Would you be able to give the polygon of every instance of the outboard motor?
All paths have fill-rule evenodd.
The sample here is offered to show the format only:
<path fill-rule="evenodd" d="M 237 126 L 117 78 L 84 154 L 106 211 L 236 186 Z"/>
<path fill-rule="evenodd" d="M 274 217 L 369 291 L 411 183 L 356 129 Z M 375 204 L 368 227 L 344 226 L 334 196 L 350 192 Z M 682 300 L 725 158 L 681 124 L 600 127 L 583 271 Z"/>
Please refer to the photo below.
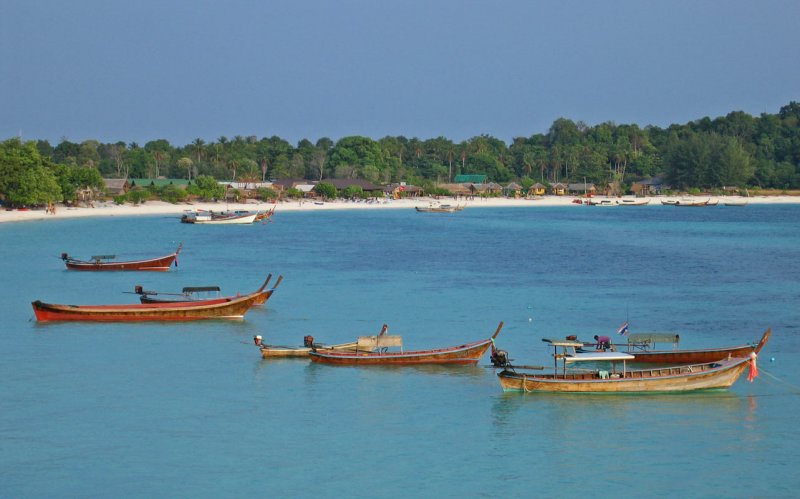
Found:
<path fill-rule="evenodd" d="M 138 294 L 143 294 L 143 287 L 140 285 L 135 285 L 135 293 Z"/>
<path fill-rule="evenodd" d="M 69 257 L 67 253 L 61 253 L 61 259 L 65 261 L 69 259 Z"/>
<path fill-rule="evenodd" d="M 506 351 L 498 349 L 493 349 L 490 358 L 491 363 L 495 367 L 505 367 L 509 365 L 508 353 Z"/>
<path fill-rule="evenodd" d="M 309 348 L 313 347 L 314 339 L 314 337 L 310 335 L 305 335 L 304 338 L 303 342 L 304 346 Z"/>

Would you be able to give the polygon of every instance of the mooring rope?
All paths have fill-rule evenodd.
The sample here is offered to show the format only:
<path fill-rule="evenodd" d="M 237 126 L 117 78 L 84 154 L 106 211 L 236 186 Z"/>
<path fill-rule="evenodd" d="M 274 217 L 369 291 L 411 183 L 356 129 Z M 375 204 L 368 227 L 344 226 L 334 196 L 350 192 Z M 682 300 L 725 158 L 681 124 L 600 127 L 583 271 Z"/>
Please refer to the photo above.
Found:
<path fill-rule="evenodd" d="M 783 384 L 788 386 L 800 392 L 800 386 L 796 385 L 795 385 L 784 380 L 779 378 L 763 369 L 763 367 L 762 367 L 759 372 L 761 374 L 765 374 L 776 381 Z"/>

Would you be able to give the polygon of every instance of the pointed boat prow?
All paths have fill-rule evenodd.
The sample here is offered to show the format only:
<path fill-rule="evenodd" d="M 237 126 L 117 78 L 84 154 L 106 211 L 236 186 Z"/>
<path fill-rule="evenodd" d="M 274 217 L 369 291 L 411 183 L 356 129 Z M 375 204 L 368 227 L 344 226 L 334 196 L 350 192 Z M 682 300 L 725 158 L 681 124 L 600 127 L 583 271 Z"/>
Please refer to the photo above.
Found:
<path fill-rule="evenodd" d="M 271 279 L 272 275 L 271 272 L 267 277 L 265 281 L 262 285 L 255 293 L 259 293 L 263 292 L 266 287 Z"/>
<path fill-rule="evenodd" d="M 492 336 L 491 338 L 494 339 L 497 337 L 501 330 L 505 322 L 501 321 L 498 326 L 497 330 L 496 331 Z"/>
<path fill-rule="evenodd" d="M 284 276 L 280 275 L 279 276 L 272 288 L 272 290 L 275 290 L 282 281 Z"/>
<path fill-rule="evenodd" d="M 754 351 L 757 355 L 763 347 L 767 342 L 769 338 L 771 335 L 771 327 L 764 332 L 764 333 L 757 346 L 755 347 Z"/>

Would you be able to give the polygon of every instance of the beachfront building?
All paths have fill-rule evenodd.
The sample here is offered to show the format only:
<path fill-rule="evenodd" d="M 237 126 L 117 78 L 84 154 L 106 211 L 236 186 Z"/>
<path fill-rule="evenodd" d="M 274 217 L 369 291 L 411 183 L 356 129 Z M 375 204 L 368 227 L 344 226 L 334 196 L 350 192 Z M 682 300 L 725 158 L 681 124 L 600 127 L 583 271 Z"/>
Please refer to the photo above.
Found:
<path fill-rule="evenodd" d="M 273 189 L 273 183 L 256 181 L 248 182 L 224 181 L 217 182 L 226 189 L 225 199 L 229 201 L 233 200 L 237 200 L 241 198 L 258 198 L 258 189 Z"/>
<path fill-rule="evenodd" d="M 473 195 L 469 185 L 465 184 L 453 183 L 447 183 L 445 184 L 439 184 L 438 187 L 446 190 L 451 193 L 452 196 L 457 197 L 465 197 Z"/>
<path fill-rule="evenodd" d="M 579 195 L 594 195 L 597 191 L 596 186 L 592 183 L 572 183 L 568 184 L 568 194 Z"/>
<path fill-rule="evenodd" d="M 566 195 L 568 191 L 568 187 L 566 184 L 562 183 L 558 182 L 560 183 L 556 183 L 551 186 L 551 194 L 558 195 L 556 196 L 561 196 Z"/>
<path fill-rule="evenodd" d="M 509 197 L 520 198 L 523 189 L 521 185 L 515 182 L 511 182 L 503 188 L 503 192 L 504 196 Z"/>
<path fill-rule="evenodd" d="M 130 186 L 126 178 L 103 178 L 104 185 L 105 189 L 110 195 L 115 196 L 123 195 L 129 190 Z"/>
<path fill-rule="evenodd" d="M 542 196 L 546 194 L 546 187 L 544 184 L 537 182 L 530 187 L 528 191 L 528 196 Z"/>
<path fill-rule="evenodd" d="M 488 182 L 490 183 L 471 184 L 471 188 L 473 195 L 488 196 L 497 196 L 501 195 L 503 191 L 503 187 L 499 184 L 492 182 Z"/>
<path fill-rule="evenodd" d="M 662 179 L 656 177 L 645 179 L 633 183 L 630 190 L 637 196 L 658 195 L 664 190 L 669 188 L 664 184 Z"/>

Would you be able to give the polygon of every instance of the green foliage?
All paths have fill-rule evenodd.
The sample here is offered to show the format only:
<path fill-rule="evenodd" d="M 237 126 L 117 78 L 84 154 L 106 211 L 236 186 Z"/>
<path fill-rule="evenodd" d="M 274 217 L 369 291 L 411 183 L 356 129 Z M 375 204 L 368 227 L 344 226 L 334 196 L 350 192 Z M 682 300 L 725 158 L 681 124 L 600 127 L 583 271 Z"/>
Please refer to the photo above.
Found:
<path fill-rule="evenodd" d="M 354 185 L 350 185 L 344 189 L 342 193 L 342 197 L 349 199 L 358 198 L 364 198 L 365 194 L 362 187 Z"/>
<path fill-rule="evenodd" d="M 319 182 L 313 189 L 315 193 L 326 199 L 335 199 L 337 196 L 337 190 L 334 185 L 327 182 Z"/>
<path fill-rule="evenodd" d="M 187 192 L 183 189 L 177 186 L 171 184 L 163 187 L 159 190 L 158 195 L 161 200 L 175 204 L 176 203 L 184 201 L 187 197 Z"/>
<path fill-rule="evenodd" d="M 127 200 L 135 205 L 144 204 L 147 200 L 151 199 L 152 195 L 150 191 L 146 189 L 139 188 L 135 188 L 127 192 L 126 196 Z"/>
<path fill-rule="evenodd" d="M 256 188 L 257 199 L 264 201 L 269 201 L 274 200 L 278 198 L 278 193 L 274 189 L 268 188 Z"/>
<path fill-rule="evenodd" d="M 17 138 L 0 143 L 0 196 L 4 197 L 7 203 L 17 206 L 28 205 L 40 205 L 61 200 L 61 189 L 53 172 L 44 166 L 43 162 L 34 142 L 23 143 Z"/>
<path fill-rule="evenodd" d="M 65 200 L 74 199 L 75 190 L 93 187 L 93 180 L 73 177 L 75 173 L 98 171 L 109 177 L 147 178 L 159 175 L 171 178 L 245 179 L 249 181 L 284 178 L 361 178 L 377 184 L 404 181 L 420 185 L 449 182 L 458 173 L 487 174 L 488 181 L 501 183 L 526 178 L 543 183 L 590 181 L 602 186 L 612 181 L 622 186 L 651 176 L 663 176 L 677 188 L 700 187 L 705 189 L 729 185 L 745 185 L 776 189 L 800 188 L 800 102 L 791 102 L 775 114 L 749 115 L 738 110 L 717 118 L 705 118 L 664 128 L 607 122 L 592 126 L 559 117 L 546 132 L 513 139 L 510 145 L 490 135 L 479 135 L 457 143 L 444 137 L 422 139 L 399 136 L 374 139 L 361 136 L 343 137 L 335 142 L 330 139 L 300 140 L 295 148 L 283 138 L 221 137 L 207 143 L 199 138 L 184 146 L 175 146 L 162 139 L 148 142 L 142 147 L 135 143 L 102 144 L 92 139 L 77 143 L 64 140 L 54 147 L 42 140 L 27 145 L 14 138 L 0 147 L 0 196 L 6 196 L 10 185 L 16 185 L 25 169 L 43 165 L 55 174 Z M 224 195 L 217 186 L 202 185 L 192 193 L 204 199 L 222 199 Z"/>
<path fill-rule="evenodd" d="M 18 178 L 17 183 L 14 188 L 8 191 L 6 198 L 11 205 L 18 206 L 33 206 L 46 204 L 59 201 L 61 196 L 61 190 L 54 176 L 51 171 L 41 166 L 34 166 L 23 171 Z"/>
<path fill-rule="evenodd" d="M 68 202 L 76 201 L 78 190 L 91 189 L 97 191 L 101 191 L 104 187 L 103 179 L 97 169 L 90 167 L 84 167 L 73 165 L 53 165 L 52 170 L 61 189 L 63 201 Z"/>
<path fill-rule="evenodd" d="M 452 196 L 452 193 L 447 189 L 439 187 L 431 187 L 426 189 L 426 194 L 430 195 L 431 196 Z"/>
<path fill-rule="evenodd" d="M 303 192 L 298 189 L 294 188 L 288 188 L 285 193 L 286 197 L 290 198 L 291 199 L 300 199 L 304 197 L 304 196 Z"/>
<path fill-rule="evenodd" d="M 691 133 L 685 139 L 675 142 L 668 150 L 666 161 L 668 179 L 677 187 L 681 188 L 694 187 L 703 187 L 708 188 L 715 187 L 743 185 L 754 176 L 755 170 L 750 156 L 744 149 L 737 139 L 720 135 L 715 133 Z"/>
<path fill-rule="evenodd" d="M 205 201 L 223 199 L 225 195 L 225 187 L 221 185 L 212 177 L 204 175 L 202 175 L 195 179 L 194 183 L 187 188 L 187 193 L 197 196 L 202 200 L 207 200 Z"/>
<path fill-rule="evenodd" d="M 128 200 L 128 198 L 126 194 L 120 194 L 122 195 L 118 195 L 113 198 L 113 202 L 117 205 L 121 205 L 125 204 Z"/>

